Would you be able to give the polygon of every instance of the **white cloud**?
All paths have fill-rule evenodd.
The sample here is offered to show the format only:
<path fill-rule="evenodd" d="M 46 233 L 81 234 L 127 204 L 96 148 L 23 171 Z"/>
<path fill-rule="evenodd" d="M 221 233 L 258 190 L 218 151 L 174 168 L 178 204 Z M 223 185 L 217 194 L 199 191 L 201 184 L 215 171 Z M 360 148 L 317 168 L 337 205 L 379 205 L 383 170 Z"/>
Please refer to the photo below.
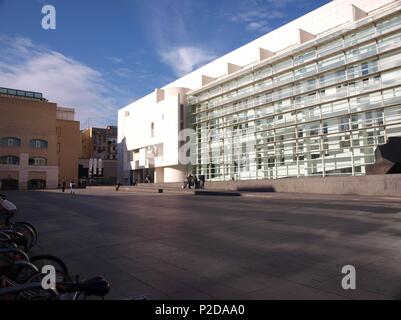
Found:
<path fill-rule="evenodd" d="M 243 24 L 245 25 L 246 30 L 254 32 L 265 33 L 269 32 L 271 29 L 269 25 L 271 20 L 284 18 L 286 15 L 284 8 L 288 4 L 293 0 L 249 0 L 251 1 L 242 4 L 239 9 L 239 13 L 232 14 L 230 20 L 233 22 Z M 244 5 L 246 6 L 246 10 L 244 9 Z"/>
<path fill-rule="evenodd" d="M 255 31 L 262 32 L 266 33 L 270 31 L 271 29 L 267 23 L 263 22 L 251 22 L 247 24 L 246 29 L 249 31 Z"/>
<path fill-rule="evenodd" d="M 180 77 L 192 71 L 196 68 L 216 58 L 214 51 L 203 49 L 206 47 L 198 42 L 193 29 L 195 25 L 192 16 L 196 13 L 197 1 L 167 0 L 158 0 L 156 1 L 148 1 L 148 4 L 141 7 L 143 11 L 142 16 L 146 17 L 144 24 L 149 33 L 149 38 L 157 51 L 161 62 L 168 66 L 174 71 L 175 75 Z"/>
<path fill-rule="evenodd" d="M 92 125 L 101 125 L 112 124 L 116 122 L 117 106 L 109 96 L 109 86 L 101 73 L 80 62 L 70 58 L 58 52 L 49 50 L 43 47 L 36 45 L 27 38 L 18 38 L 0 37 L 0 86 L 24 90 L 35 91 L 43 93 L 45 98 L 62 106 L 76 108 L 76 117 L 84 126 L 89 118 Z"/>
<path fill-rule="evenodd" d="M 120 64 L 124 63 L 124 59 L 123 59 L 119 57 L 107 57 L 106 59 L 116 64 Z"/>
<path fill-rule="evenodd" d="M 177 47 L 173 49 L 165 51 L 160 52 L 161 59 L 172 68 L 178 76 L 182 76 L 192 71 L 196 68 L 216 58 L 210 53 L 206 50 L 201 48 L 195 47 Z"/>

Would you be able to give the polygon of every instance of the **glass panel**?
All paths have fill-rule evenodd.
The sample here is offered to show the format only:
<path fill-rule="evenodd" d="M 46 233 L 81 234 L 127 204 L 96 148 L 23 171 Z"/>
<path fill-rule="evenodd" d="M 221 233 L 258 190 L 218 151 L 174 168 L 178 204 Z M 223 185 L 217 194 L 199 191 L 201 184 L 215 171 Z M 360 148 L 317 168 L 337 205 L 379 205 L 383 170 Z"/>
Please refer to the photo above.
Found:
<path fill-rule="evenodd" d="M 329 69 L 332 68 L 343 65 L 345 62 L 345 58 L 344 54 L 340 54 L 323 60 L 318 63 L 319 69 L 319 71 L 324 71 Z"/>
<path fill-rule="evenodd" d="M 276 73 L 282 70 L 289 68 L 293 66 L 293 62 L 292 58 L 286 60 L 276 63 L 278 64 L 273 65 L 273 72 Z"/>
<path fill-rule="evenodd" d="M 314 59 L 316 56 L 316 50 L 314 49 L 310 51 L 308 51 L 306 52 L 296 57 L 295 56 L 294 62 L 294 66 L 299 65 Z"/>
<path fill-rule="evenodd" d="M 340 38 L 331 42 L 320 46 L 318 50 L 318 57 L 323 56 L 341 49 L 343 46 L 343 40 Z"/>
<path fill-rule="evenodd" d="M 378 46 L 380 51 L 382 52 L 389 49 L 399 46 L 401 42 L 401 33 L 397 33 L 397 34 L 386 37 L 378 40 Z"/>
<path fill-rule="evenodd" d="M 371 27 L 361 30 L 355 32 L 344 37 L 344 43 L 346 47 L 349 46 L 356 44 L 374 37 L 376 31 L 373 25 Z"/>
<path fill-rule="evenodd" d="M 377 32 L 380 34 L 385 32 L 393 28 L 399 27 L 401 24 L 401 15 L 399 15 L 384 21 L 377 24 Z"/>
<path fill-rule="evenodd" d="M 259 69 L 254 72 L 254 78 L 255 80 L 259 80 L 269 75 L 271 75 L 272 71 L 271 67 L 269 66 L 267 67 L 266 67 Z"/>

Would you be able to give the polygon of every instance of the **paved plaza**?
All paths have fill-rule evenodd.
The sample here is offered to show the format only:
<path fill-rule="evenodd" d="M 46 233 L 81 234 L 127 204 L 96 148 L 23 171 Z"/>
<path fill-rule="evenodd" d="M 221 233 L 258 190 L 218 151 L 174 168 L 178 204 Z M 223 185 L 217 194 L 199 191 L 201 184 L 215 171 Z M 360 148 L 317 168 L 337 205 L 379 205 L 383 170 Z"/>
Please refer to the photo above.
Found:
<path fill-rule="evenodd" d="M 102 275 L 111 281 L 113 289 L 108 299 L 122 299 L 145 294 L 155 299 L 401 299 L 401 199 L 364 197 L 287 194 L 246 194 L 240 197 L 197 196 L 189 194 L 162 194 L 89 190 L 78 190 L 77 195 L 73 196 L 56 191 L 12 191 L 4 193 L 18 206 L 17 220 L 25 220 L 34 224 L 40 234 L 34 253 L 54 254 L 65 260 L 72 274 L 80 274 L 83 278 Z M 357 271 L 357 291 L 346 291 L 341 288 L 341 270 L 344 265 L 354 265 Z"/>

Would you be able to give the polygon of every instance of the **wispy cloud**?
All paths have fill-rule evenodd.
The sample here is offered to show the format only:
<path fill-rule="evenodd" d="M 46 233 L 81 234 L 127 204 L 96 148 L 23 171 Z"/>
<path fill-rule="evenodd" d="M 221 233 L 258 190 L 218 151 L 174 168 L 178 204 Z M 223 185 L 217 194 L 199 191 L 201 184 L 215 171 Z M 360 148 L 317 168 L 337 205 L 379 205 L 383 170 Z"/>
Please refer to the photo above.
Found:
<path fill-rule="evenodd" d="M 124 63 L 124 59 L 119 57 L 107 57 L 106 59 L 111 62 L 115 63 L 116 64 L 120 64 Z"/>
<path fill-rule="evenodd" d="M 277 19 L 281 19 L 286 17 L 286 12 L 285 7 L 294 0 L 250 0 L 244 1 L 238 6 L 238 12 L 231 14 L 230 20 L 235 23 L 239 23 L 245 26 L 245 29 L 252 32 L 263 33 L 267 33 L 272 29 L 270 26 L 271 21 Z"/>
<path fill-rule="evenodd" d="M 161 61 L 173 70 L 176 76 L 182 76 L 207 63 L 215 58 L 214 50 L 210 47 L 207 51 L 204 44 L 201 44 L 194 39 L 193 26 L 192 16 L 196 15 L 196 10 L 194 6 L 198 5 L 195 1 L 163 0 L 159 0 L 156 5 L 155 1 L 150 1 L 149 5 L 144 9 L 148 11 L 142 16 L 151 17 L 145 23 L 153 43 L 154 43 Z"/>
<path fill-rule="evenodd" d="M 175 72 L 178 76 L 182 76 L 192 71 L 196 68 L 216 58 L 210 53 L 206 50 L 198 47 L 177 47 L 165 52 L 160 53 L 163 61 L 173 68 Z"/>
<path fill-rule="evenodd" d="M 22 38 L 0 37 L 0 86 L 42 92 L 45 97 L 61 106 L 72 107 L 76 109 L 77 119 L 86 124 L 87 119 L 91 119 L 91 123 L 97 125 L 103 125 L 115 122 L 118 107 L 110 96 L 110 86 L 104 79 L 103 75 L 98 71 L 82 63 L 57 52 L 35 44 L 30 39 Z"/>

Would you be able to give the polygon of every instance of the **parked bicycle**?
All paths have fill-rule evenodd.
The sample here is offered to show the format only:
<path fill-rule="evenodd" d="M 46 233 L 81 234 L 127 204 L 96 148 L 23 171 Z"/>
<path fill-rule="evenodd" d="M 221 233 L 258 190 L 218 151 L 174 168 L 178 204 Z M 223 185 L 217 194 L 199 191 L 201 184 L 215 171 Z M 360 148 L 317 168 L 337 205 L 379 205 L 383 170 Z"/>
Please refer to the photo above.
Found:
<path fill-rule="evenodd" d="M 34 226 L 27 222 L 15 222 L 11 220 L 15 215 L 17 211 L 17 207 L 13 203 L 6 199 L 5 195 L 0 195 L 0 232 L 4 233 L 17 232 L 23 235 L 27 242 L 23 244 L 27 251 L 31 249 L 36 245 L 37 239 L 37 232 Z"/>

